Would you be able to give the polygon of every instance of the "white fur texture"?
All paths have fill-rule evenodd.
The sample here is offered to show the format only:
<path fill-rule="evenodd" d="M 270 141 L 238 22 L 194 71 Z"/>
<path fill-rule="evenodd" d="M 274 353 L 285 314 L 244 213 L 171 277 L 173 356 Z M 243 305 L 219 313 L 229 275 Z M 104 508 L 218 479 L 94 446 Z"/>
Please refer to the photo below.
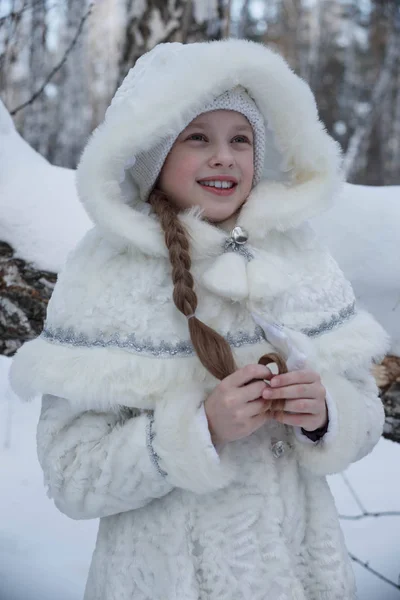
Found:
<path fill-rule="evenodd" d="M 202 279 L 202 283 L 206 289 L 220 296 L 236 301 L 240 301 L 246 298 L 249 294 L 248 285 L 248 280 L 246 270 L 245 258 L 242 256 L 233 252 L 229 252 L 216 258 L 210 268 L 203 273 Z"/>
<path fill-rule="evenodd" d="M 204 392 L 192 385 L 185 391 L 172 391 L 165 395 L 155 408 L 155 437 L 153 445 L 155 452 L 160 458 L 160 467 L 167 472 L 167 479 L 172 485 L 193 491 L 195 493 L 202 494 L 211 492 L 224 487 L 234 479 L 234 466 L 227 461 L 223 452 L 220 461 L 216 460 L 214 447 L 212 443 L 207 424 L 201 418 L 201 406 L 204 399 Z"/>
<path fill-rule="evenodd" d="M 335 403 L 336 408 L 332 413 L 335 419 L 334 428 L 334 434 L 324 436 L 318 443 L 311 446 L 300 440 L 298 436 L 294 436 L 299 463 L 317 475 L 326 475 L 339 472 L 347 468 L 350 463 L 360 459 L 371 451 L 381 436 L 384 422 L 384 411 L 382 403 L 377 398 L 377 390 L 370 373 L 365 372 L 364 377 L 359 373 L 359 380 L 351 382 L 344 377 L 333 373 L 321 373 L 321 378 L 323 383 L 329 391 L 331 401 Z"/>
<path fill-rule="evenodd" d="M 60 511 L 75 519 L 87 519 L 103 517 L 139 508 L 148 503 L 149 499 L 163 496 L 171 491 L 174 486 L 159 474 L 152 461 L 147 444 L 147 434 L 148 418 L 145 414 L 123 421 L 117 413 L 82 412 L 77 415 L 65 399 L 48 395 L 43 398 L 42 409 L 38 427 L 38 457 L 44 473 L 49 495 L 55 502 Z"/>

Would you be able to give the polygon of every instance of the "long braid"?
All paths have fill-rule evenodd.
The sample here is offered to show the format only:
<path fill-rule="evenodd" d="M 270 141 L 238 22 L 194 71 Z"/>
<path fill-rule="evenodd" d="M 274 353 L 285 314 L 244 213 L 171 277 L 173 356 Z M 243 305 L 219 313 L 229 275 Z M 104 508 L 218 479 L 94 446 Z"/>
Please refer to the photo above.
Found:
<path fill-rule="evenodd" d="M 221 380 L 233 373 L 237 368 L 231 348 L 227 341 L 214 330 L 198 319 L 195 315 L 198 303 L 197 295 L 194 290 L 194 280 L 190 271 L 191 263 L 189 240 L 185 229 L 178 217 L 178 211 L 163 192 L 153 189 L 148 200 L 159 219 L 164 233 L 166 246 L 169 252 L 169 256 L 172 267 L 172 280 L 174 285 L 173 300 L 178 310 L 187 317 L 190 335 L 193 346 L 199 359 L 203 365 L 212 375 Z M 273 363 L 277 364 L 280 373 L 287 372 L 285 361 L 277 354 L 271 353 L 260 358 L 259 363 L 265 365 Z M 274 417 L 283 410 L 284 400 L 270 402 L 270 409 Z"/>
<path fill-rule="evenodd" d="M 160 220 L 165 237 L 165 242 L 169 252 L 169 256 L 172 267 L 172 278 L 174 286 L 173 297 L 174 302 L 179 311 L 187 317 L 190 335 L 192 343 L 201 363 L 212 375 L 221 380 L 231 374 L 237 369 L 231 348 L 226 340 L 220 335 L 201 321 L 194 315 L 196 311 L 198 302 L 194 287 L 193 275 L 190 273 L 191 263 L 189 240 L 183 225 L 179 219 L 176 209 L 163 193 L 155 189 L 150 196 L 149 201 Z"/>

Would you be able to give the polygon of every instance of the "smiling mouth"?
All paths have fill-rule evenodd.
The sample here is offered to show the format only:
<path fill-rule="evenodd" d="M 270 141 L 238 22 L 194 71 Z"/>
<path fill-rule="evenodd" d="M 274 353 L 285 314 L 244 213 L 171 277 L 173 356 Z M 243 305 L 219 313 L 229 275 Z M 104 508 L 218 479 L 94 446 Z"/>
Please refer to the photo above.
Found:
<path fill-rule="evenodd" d="M 215 195 L 222 196 L 229 196 L 234 193 L 237 186 L 237 183 L 233 181 L 222 181 L 217 180 L 213 181 L 198 181 L 197 183 L 206 191 Z"/>

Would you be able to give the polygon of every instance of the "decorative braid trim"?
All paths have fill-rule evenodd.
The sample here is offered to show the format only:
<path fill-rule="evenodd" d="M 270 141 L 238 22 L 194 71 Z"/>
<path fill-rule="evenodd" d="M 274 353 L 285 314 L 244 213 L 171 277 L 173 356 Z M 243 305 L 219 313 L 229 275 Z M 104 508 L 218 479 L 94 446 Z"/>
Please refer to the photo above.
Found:
<path fill-rule="evenodd" d="M 65 330 L 61 328 L 53 328 L 46 325 L 40 337 L 52 343 L 82 347 L 115 347 L 130 351 L 136 354 L 165 358 L 192 356 L 196 355 L 195 354 L 191 341 L 180 341 L 174 344 L 169 343 L 162 341 L 158 344 L 154 344 L 150 339 L 139 341 L 134 334 L 130 334 L 127 338 L 122 338 L 118 333 L 108 337 L 101 331 L 98 335 L 95 339 L 89 339 L 88 335 L 80 334 L 75 334 L 72 328 Z M 240 347 L 244 345 L 251 345 L 266 340 L 262 329 L 258 326 L 253 334 L 240 331 L 234 334 L 229 333 L 224 337 L 232 347 Z"/>
<path fill-rule="evenodd" d="M 108 336 L 103 332 L 99 332 L 94 339 L 82 333 L 75 333 L 73 329 L 54 328 L 46 325 L 40 337 L 51 343 L 78 347 L 97 348 L 115 347 L 137 354 L 161 358 L 188 357 L 195 355 L 192 343 L 188 341 L 179 341 L 174 344 L 163 341 L 155 345 L 150 339 L 138 340 L 134 333 L 122 338 L 118 333 Z M 318 326 L 311 328 L 303 328 L 298 330 L 312 339 L 336 328 L 356 314 L 354 302 L 333 315 L 327 320 L 322 321 Z M 224 336 L 227 342 L 234 348 L 251 345 L 265 341 L 265 334 L 261 327 L 257 326 L 253 333 L 241 331 L 233 333 L 229 332 Z"/>
<path fill-rule="evenodd" d="M 304 334 L 310 337 L 316 337 L 322 334 L 332 330 L 336 328 L 344 322 L 348 320 L 355 315 L 356 311 L 355 306 L 355 301 L 342 309 L 335 315 L 333 315 L 327 320 L 322 321 L 318 326 L 311 328 L 305 328 L 301 330 Z"/>
<path fill-rule="evenodd" d="M 154 421 L 154 413 L 152 412 L 147 414 L 148 419 L 146 427 L 146 443 L 147 447 L 150 457 L 151 461 L 154 465 L 157 471 L 163 478 L 167 477 L 167 473 L 161 468 L 159 463 L 160 459 L 158 455 L 155 451 L 153 445 L 153 441 L 156 435 L 153 429 Z"/>

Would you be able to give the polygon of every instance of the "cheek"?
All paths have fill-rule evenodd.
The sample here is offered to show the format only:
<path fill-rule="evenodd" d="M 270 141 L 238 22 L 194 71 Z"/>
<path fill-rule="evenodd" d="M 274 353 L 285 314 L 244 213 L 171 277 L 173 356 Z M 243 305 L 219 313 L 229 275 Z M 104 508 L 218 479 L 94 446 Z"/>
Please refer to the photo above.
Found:
<path fill-rule="evenodd" d="M 199 161 L 197 157 L 187 152 L 178 152 L 168 156 L 161 173 L 160 180 L 161 184 L 167 188 L 176 187 L 177 184 L 183 185 L 188 184 L 192 184 L 196 177 L 199 166 Z"/>
<path fill-rule="evenodd" d="M 242 164 L 242 172 L 244 176 L 244 180 L 247 188 L 251 189 L 253 179 L 254 175 L 254 164 L 253 157 L 252 155 L 245 158 Z"/>

